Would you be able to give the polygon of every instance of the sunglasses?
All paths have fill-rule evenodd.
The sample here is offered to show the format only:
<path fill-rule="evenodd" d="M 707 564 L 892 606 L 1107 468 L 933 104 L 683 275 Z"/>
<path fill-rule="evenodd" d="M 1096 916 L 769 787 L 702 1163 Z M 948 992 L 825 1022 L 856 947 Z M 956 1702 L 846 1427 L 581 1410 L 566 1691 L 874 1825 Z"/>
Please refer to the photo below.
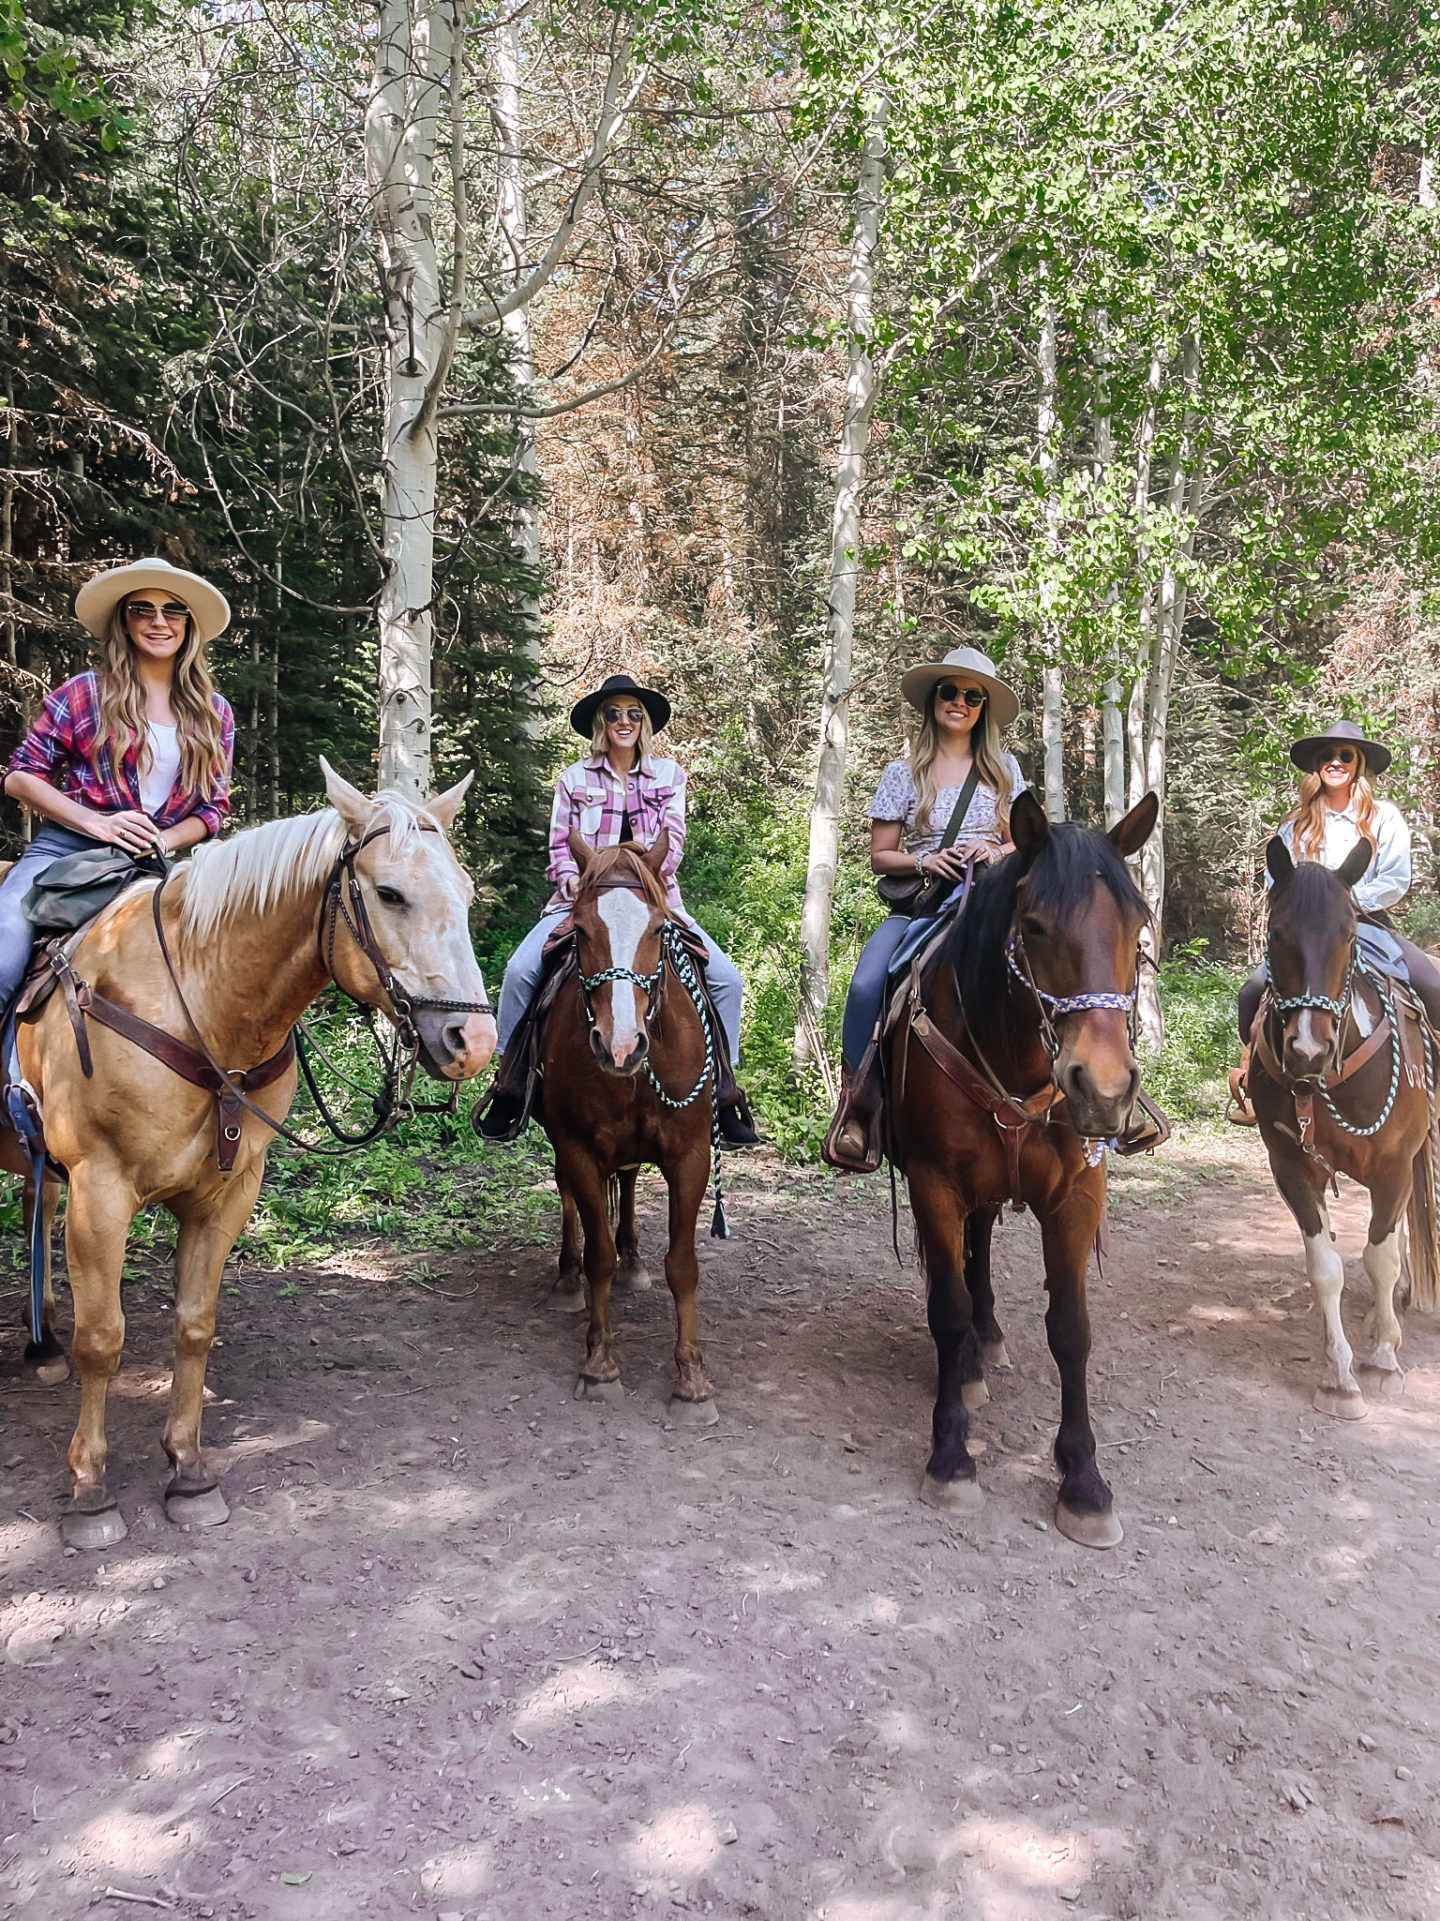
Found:
<path fill-rule="evenodd" d="M 1341 747 L 1322 755 L 1316 764 L 1321 767 L 1336 763 L 1349 767 L 1358 764 L 1359 757 L 1355 748 Z"/>
<path fill-rule="evenodd" d="M 634 706 L 622 708 L 617 706 L 607 706 L 602 710 L 605 723 L 612 724 L 624 721 L 636 724 L 642 723 L 645 717 L 644 710 Z"/>
<path fill-rule="evenodd" d="M 968 707 L 972 708 L 979 707 L 984 701 L 986 697 L 984 690 L 972 687 L 962 689 L 957 682 L 948 680 L 939 683 L 936 689 L 936 701 L 950 703 L 958 700 Z"/>
<path fill-rule="evenodd" d="M 155 604 L 145 601 L 130 601 L 125 604 L 124 612 L 127 618 L 148 622 L 154 619 L 158 612 L 169 623 L 173 625 L 188 619 L 190 610 L 182 603 L 168 602 L 157 608 Z"/>

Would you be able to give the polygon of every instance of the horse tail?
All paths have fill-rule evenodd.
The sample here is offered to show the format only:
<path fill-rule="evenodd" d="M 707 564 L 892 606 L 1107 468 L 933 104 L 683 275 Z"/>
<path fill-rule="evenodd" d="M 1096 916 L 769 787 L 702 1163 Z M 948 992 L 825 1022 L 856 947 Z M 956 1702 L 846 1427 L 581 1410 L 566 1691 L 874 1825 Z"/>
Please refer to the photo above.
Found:
<path fill-rule="evenodd" d="M 1410 1284 L 1410 1307 L 1422 1312 L 1431 1312 L 1440 1304 L 1440 1193 L 1437 1189 L 1437 1141 L 1434 1115 L 1422 1146 L 1413 1159 L 1413 1188 L 1406 1219 Z"/>

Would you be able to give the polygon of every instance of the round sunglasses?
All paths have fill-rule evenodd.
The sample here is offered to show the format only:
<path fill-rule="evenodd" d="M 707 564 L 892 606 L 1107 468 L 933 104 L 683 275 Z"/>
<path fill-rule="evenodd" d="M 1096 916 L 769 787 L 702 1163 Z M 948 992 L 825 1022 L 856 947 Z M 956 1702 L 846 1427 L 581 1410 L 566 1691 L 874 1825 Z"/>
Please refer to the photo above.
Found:
<path fill-rule="evenodd" d="M 1336 763 L 1349 767 L 1358 764 L 1359 756 L 1355 748 L 1341 747 L 1322 755 L 1316 763 L 1317 769 Z"/>
<path fill-rule="evenodd" d="M 607 706 L 602 710 L 604 719 L 607 724 L 615 724 L 623 721 L 638 724 L 642 723 L 645 717 L 644 710 L 638 707 L 629 707 Z"/>
<path fill-rule="evenodd" d="M 958 682 L 946 680 L 938 684 L 935 691 L 936 702 L 951 702 L 960 701 L 968 707 L 974 708 L 982 705 L 986 697 L 985 690 L 972 687 L 962 688 Z"/>

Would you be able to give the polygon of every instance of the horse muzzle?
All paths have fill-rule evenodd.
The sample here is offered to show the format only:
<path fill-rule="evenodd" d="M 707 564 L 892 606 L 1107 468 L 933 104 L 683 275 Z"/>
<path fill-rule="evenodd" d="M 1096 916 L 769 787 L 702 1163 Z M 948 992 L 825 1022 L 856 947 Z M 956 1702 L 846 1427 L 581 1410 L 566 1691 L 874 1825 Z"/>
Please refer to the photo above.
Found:
<path fill-rule="evenodd" d="M 1304 1081 L 1322 1078 L 1338 1065 L 1338 1024 L 1330 1013 L 1324 1009 L 1303 1008 L 1286 1020 L 1282 1048 L 1282 1066 L 1293 1080 Z"/>
<path fill-rule="evenodd" d="M 457 1082 L 467 1080 L 480 1073 L 493 1056 L 497 1043 L 497 1030 L 494 1016 L 488 1012 L 420 1006 L 414 1009 L 412 1019 L 420 1042 L 419 1057 L 424 1070 L 432 1079 Z"/>
<path fill-rule="evenodd" d="M 1088 1044 L 1078 1034 L 1062 1048 L 1054 1070 L 1055 1087 L 1064 1095 L 1070 1124 L 1079 1133 L 1091 1139 L 1117 1138 L 1127 1130 L 1140 1087 L 1140 1071 L 1126 1037 L 1118 1044 Z"/>
<path fill-rule="evenodd" d="M 590 1028 L 589 1038 L 592 1051 L 603 1072 L 618 1077 L 632 1077 L 641 1069 L 649 1054 L 649 1036 L 643 1028 L 605 1032 L 598 1023 Z"/>

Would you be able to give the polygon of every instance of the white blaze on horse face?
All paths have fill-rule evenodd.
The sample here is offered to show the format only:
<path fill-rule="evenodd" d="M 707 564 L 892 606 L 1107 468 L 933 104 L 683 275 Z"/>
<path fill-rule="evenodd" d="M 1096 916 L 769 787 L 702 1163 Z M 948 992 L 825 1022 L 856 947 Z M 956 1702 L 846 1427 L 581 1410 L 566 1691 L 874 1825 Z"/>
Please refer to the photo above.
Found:
<path fill-rule="evenodd" d="M 611 966 L 634 971 L 635 954 L 650 924 L 650 907 L 643 896 L 628 888 L 608 888 L 598 896 L 597 911 L 609 934 Z M 611 1055 L 617 1067 L 623 1066 L 634 1052 L 638 1039 L 638 1006 L 634 985 L 627 981 L 611 982 L 612 1030 L 610 1040 Z"/>

